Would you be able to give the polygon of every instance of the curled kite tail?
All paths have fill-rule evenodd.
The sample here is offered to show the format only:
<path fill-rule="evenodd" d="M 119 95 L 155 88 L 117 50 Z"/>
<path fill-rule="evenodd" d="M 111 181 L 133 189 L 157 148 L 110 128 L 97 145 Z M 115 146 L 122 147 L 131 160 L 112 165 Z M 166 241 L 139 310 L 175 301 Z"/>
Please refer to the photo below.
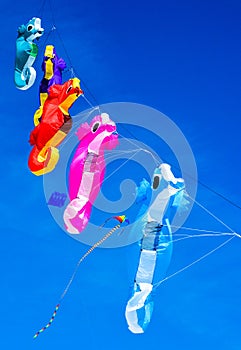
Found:
<path fill-rule="evenodd" d="M 37 176 L 45 174 L 51 172 L 55 167 L 59 159 L 59 152 L 57 148 L 53 147 L 46 148 L 44 147 L 40 152 L 36 145 L 34 146 L 30 153 L 28 161 L 28 165 L 31 172 Z"/>
<path fill-rule="evenodd" d="M 34 68 L 32 67 L 30 67 L 21 72 L 17 69 L 15 69 L 14 79 L 16 87 L 21 90 L 26 90 L 30 88 L 34 83 L 36 79 L 36 72 Z"/>
<path fill-rule="evenodd" d="M 38 131 L 40 128 L 41 123 L 40 122 L 30 134 L 30 144 L 34 146 L 30 153 L 28 161 L 28 166 L 32 173 L 38 176 L 51 172 L 55 167 L 59 159 L 59 151 L 56 147 L 60 145 L 60 143 L 64 140 L 67 135 L 67 133 L 59 129 L 52 137 L 44 146 L 40 151 L 36 144 L 38 136 Z"/>

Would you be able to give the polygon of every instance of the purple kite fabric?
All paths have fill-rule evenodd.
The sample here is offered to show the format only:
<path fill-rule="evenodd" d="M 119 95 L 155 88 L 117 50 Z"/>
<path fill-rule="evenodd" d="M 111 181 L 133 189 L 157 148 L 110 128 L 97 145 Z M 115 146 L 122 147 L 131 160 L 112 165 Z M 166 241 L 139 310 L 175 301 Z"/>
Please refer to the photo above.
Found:
<path fill-rule="evenodd" d="M 55 84 L 62 84 L 62 71 L 67 67 L 66 63 L 63 58 L 59 58 L 56 53 L 55 47 L 51 45 L 47 45 L 46 47 L 45 54 L 42 64 L 42 69 L 44 73 L 44 76 L 40 84 L 40 88 L 39 90 L 40 94 L 43 93 L 47 93 L 49 87 Z"/>

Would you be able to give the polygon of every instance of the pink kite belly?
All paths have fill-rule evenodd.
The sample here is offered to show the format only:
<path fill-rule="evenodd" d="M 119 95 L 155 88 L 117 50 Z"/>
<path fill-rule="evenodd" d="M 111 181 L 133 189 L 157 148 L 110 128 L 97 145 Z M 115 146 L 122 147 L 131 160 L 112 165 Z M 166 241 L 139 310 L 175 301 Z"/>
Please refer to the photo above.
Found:
<path fill-rule="evenodd" d="M 93 204 L 100 190 L 101 185 L 103 181 L 105 166 L 104 161 L 104 157 L 93 153 L 88 153 L 88 154 L 83 164 L 81 161 L 80 163 L 76 162 L 76 158 L 72 163 L 70 171 L 70 179 L 69 196 L 71 201 L 66 208 L 64 214 L 64 220 L 66 228 L 68 232 L 73 234 L 77 234 L 84 230 L 84 229 L 88 223 L 90 217 Z"/>

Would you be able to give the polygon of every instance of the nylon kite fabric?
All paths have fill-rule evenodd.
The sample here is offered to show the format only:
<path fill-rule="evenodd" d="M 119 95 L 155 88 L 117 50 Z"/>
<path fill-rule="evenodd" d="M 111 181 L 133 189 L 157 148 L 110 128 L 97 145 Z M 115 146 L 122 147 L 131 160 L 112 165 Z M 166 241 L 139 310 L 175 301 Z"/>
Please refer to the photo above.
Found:
<path fill-rule="evenodd" d="M 153 285 L 164 278 L 170 262 L 172 254 L 172 233 L 170 224 L 178 209 L 181 205 L 184 191 L 184 180 L 180 178 L 175 178 L 168 164 L 161 164 L 154 172 L 152 185 L 144 179 L 137 189 L 137 198 L 143 202 L 137 221 L 133 226 L 133 230 L 142 230 L 142 238 L 138 243 L 140 246 L 139 260 L 133 285 L 131 296 L 126 305 L 125 315 L 129 330 L 133 333 L 143 333 L 150 322 L 154 306 L 153 297 Z M 152 195 L 150 206 L 146 205 L 149 198 Z"/>
<path fill-rule="evenodd" d="M 34 124 L 36 127 L 39 123 L 43 112 L 43 106 L 48 96 L 48 90 L 51 86 L 55 84 L 60 85 L 62 84 L 62 72 L 67 67 L 66 63 L 63 58 L 58 58 L 55 47 L 52 45 L 47 45 L 45 49 L 44 56 L 42 64 L 42 70 L 44 74 L 39 87 L 39 95 L 40 105 L 39 109 L 35 112 L 34 117 Z"/>
<path fill-rule="evenodd" d="M 68 186 L 70 202 L 65 209 L 63 217 L 66 229 L 69 233 L 78 234 L 83 231 L 89 221 L 93 204 L 99 192 L 104 179 L 105 169 L 105 150 L 108 149 L 110 150 L 114 148 L 118 145 L 118 135 L 116 131 L 116 125 L 110 118 L 108 114 L 103 113 L 94 117 L 90 124 L 86 123 L 82 124 L 78 130 L 77 135 L 80 141 L 72 160 L 68 176 Z"/>
<path fill-rule="evenodd" d="M 18 35 L 16 41 L 16 49 L 15 66 L 14 77 L 15 85 L 18 89 L 25 90 L 29 89 L 34 83 L 36 78 L 36 71 L 32 66 L 34 63 L 38 53 L 38 46 L 34 42 L 35 39 L 39 39 L 43 34 L 44 30 L 41 26 L 41 19 L 39 18 L 33 17 L 26 25 L 22 24 L 18 29 Z"/>
<path fill-rule="evenodd" d="M 37 176 L 45 174 L 52 171 L 55 167 L 59 158 L 59 152 L 57 148 L 67 135 L 72 126 L 72 119 L 69 113 L 69 110 L 73 104 L 83 92 L 80 87 L 80 80 L 76 78 L 73 78 L 61 85 L 56 84 L 52 85 L 49 89 L 48 97 L 44 103 L 41 121 L 31 132 L 29 142 L 33 147 L 29 155 L 28 164 L 30 171 Z"/>

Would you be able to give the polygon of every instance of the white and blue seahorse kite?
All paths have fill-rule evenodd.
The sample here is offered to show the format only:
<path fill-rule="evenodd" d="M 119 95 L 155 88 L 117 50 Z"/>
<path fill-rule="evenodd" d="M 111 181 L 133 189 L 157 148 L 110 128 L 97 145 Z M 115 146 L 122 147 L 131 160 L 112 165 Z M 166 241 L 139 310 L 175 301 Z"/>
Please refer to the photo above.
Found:
<path fill-rule="evenodd" d="M 176 213 L 178 208 L 182 205 L 185 185 L 183 178 L 175 178 L 168 164 L 162 163 L 154 172 L 153 179 L 151 184 L 144 178 L 137 190 L 137 200 L 143 202 L 137 219 L 132 230 L 142 232 L 142 238 L 138 243 L 140 246 L 139 261 L 133 285 L 131 296 L 127 303 L 125 314 L 129 330 L 133 333 L 143 333 L 150 322 L 153 309 L 153 286 L 164 278 L 170 262 L 172 254 L 172 236 L 171 223 Z"/>

